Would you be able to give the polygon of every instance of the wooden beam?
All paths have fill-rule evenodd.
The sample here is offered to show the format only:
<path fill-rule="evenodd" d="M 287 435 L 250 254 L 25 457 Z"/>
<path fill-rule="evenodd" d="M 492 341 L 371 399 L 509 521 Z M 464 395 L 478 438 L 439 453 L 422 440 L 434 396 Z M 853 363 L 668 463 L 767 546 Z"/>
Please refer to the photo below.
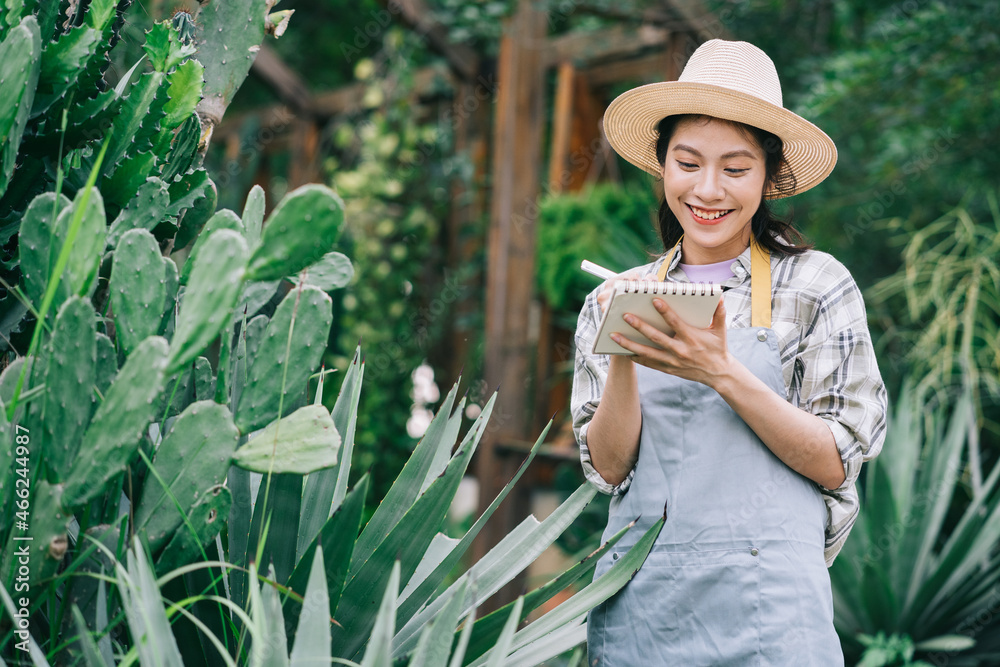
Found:
<path fill-rule="evenodd" d="M 499 92 L 495 107 L 493 142 L 494 151 L 487 267 L 485 364 L 484 376 L 489 386 L 501 387 L 492 419 L 477 452 L 476 474 L 480 484 L 480 509 L 487 507 L 511 475 L 517 462 L 506 462 L 496 451 L 498 441 L 534 439 L 528 431 L 531 421 L 532 351 L 530 345 L 530 311 L 534 288 L 535 227 L 541 164 L 541 146 L 544 133 L 545 67 L 538 44 L 545 40 L 548 24 L 545 12 L 532 0 L 520 0 L 516 14 L 506 22 L 501 44 L 498 76 Z M 526 515 L 526 494 L 514 494 L 498 510 L 493 520 L 487 523 L 473 553 L 480 558 Z"/>
<path fill-rule="evenodd" d="M 591 67 L 583 71 L 589 83 L 596 87 L 622 82 L 632 81 L 638 84 L 672 80 L 671 73 L 671 52 L 668 48 L 639 58 L 617 61 Z"/>
<path fill-rule="evenodd" d="M 617 26 L 603 30 L 587 32 L 573 32 L 547 40 L 543 50 L 542 60 L 546 67 L 551 67 L 565 61 L 573 62 L 577 67 L 582 68 L 602 60 L 626 57 L 633 57 L 644 48 L 661 48 L 665 45 L 670 34 L 668 29 L 650 25 L 644 25 L 637 27 Z"/>
<path fill-rule="evenodd" d="M 251 67 L 251 71 L 273 89 L 282 102 L 300 112 L 309 112 L 311 105 L 312 96 L 309 88 L 293 69 L 289 67 L 271 47 L 264 42 L 261 47 Z"/>

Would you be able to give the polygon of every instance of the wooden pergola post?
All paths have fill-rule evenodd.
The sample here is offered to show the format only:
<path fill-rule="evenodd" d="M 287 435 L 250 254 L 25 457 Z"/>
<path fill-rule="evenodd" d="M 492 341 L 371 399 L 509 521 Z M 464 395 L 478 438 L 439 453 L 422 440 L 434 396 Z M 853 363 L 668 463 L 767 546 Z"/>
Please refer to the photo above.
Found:
<path fill-rule="evenodd" d="M 501 44 L 498 72 L 499 88 L 494 117 L 492 186 L 488 249 L 484 377 L 491 387 L 500 387 L 498 400 L 477 455 L 476 474 L 480 484 L 480 510 L 485 509 L 512 475 L 517 462 L 496 454 L 500 441 L 528 439 L 531 416 L 532 358 L 530 347 L 530 311 L 534 282 L 535 228 L 541 164 L 541 151 L 544 128 L 545 66 L 542 59 L 548 27 L 546 15 L 532 0 L 520 0 L 516 14 L 507 22 Z M 496 519 L 487 524 L 474 549 L 477 560 L 502 538 L 507 528 L 527 514 L 526 497 L 509 498 L 498 510 Z"/>

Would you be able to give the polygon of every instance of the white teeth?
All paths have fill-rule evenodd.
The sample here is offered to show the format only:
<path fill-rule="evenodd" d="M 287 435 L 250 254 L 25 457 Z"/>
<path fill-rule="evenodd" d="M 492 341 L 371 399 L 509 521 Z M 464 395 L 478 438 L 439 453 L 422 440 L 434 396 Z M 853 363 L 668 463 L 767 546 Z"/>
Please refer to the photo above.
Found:
<path fill-rule="evenodd" d="M 731 211 L 729 210 L 710 212 L 706 211 L 689 206 L 694 214 L 698 217 L 702 219 L 709 220 L 713 220 L 724 215 Z"/>

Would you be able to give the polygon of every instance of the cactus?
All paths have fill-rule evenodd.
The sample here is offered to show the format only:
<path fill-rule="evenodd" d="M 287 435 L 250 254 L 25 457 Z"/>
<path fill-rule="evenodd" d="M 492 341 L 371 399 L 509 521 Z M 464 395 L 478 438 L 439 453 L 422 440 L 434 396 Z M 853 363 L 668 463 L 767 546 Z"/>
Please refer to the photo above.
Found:
<path fill-rule="evenodd" d="M 295 473 L 304 475 L 335 465 L 341 440 L 328 411 L 321 405 L 310 405 L 301 408 L 290 415 L 271 423 L 247 443 L 237 450 L 233 458 L 235 464 L 245 469 L 262 473 Z"/>
<path fill-rule="evenodd" d="M 96 279 L 105 245 L 107 225 L 102 196 L 98 189 L 92 188 L 89 195 L 85 189 L 78 191 L 71 206 L 63 209 L 56 221 L 55 230 L 56 244 L 51 248 L 50 255 L 51 266 L 55 267 L 56 261 L 64 245 L 70 245 L 69 260 L 63 277 L 69 294 L 90 297 L 96 287 Z M 80 215 L 79 209 L 85 206 L 78 230 L 74 237 L 71 227 L 76 216 Z"/>
<path fill-rule="evenodd" d="M 313 285 L 327 292 L 347 286 L 354 275 L 354 268 L 349 258 L 338 252 L 331 252 L 324 255 L 319 261 L 303 270 L 303 272 L 290 279 L 295 283 L 301 283 Z"/>
<path fill-rule="evenodd" d="M 170 372 L 175 372 L 195 358 L 229 323 L 229 315 L 239 296 L 246 270 L 247 250 L 245 241 L 239 233 L 225 228 L 212 234 L 200 251 L 198 260 L 191 273 L 190 286 L 185 294 L 171 346 L 171 353 L 168 367 Z"/>
<path fill-rule="evenodd" d="M 122 236 L 114 256 L 110 281 L 111 303 L 115 316 L 117 338 L 119 345 L 126 355 L 130 354 L 141 341 L 158 332 L 165 309 L 168 305 L 167 280 L 168 263 L 173 264 L 170 259 L 162 257 L 155 239 L 152 234 L 143 229 L 133 229 Z"/>
<path fill-rule="evenodd" d="M 135 511 L 135 530 L 145 530 L 151 552 L 157 553 L 168 541 L 183 519 L 174 501 L 186 512 L 199 500 L 199 493 L 224 481 L 239 437 L 230 412 L 224 407 L 209 401 L 199 401 L 188 406 L 175 422 L 158 448 L 152 463 L 157 473 L 156 479 L 148 478 Z"/>
<path fill-rule="evenodd" d="M 190 562 L 202 553 L 203 547 L 221 531 L 229 515 L 232 504 L 232 495 L 228 488 L 222 485 L 216 485 L 205 490 L 187 515 L 187 521 L 173 535 L 157 562 L 157 572 L 165 573 Z M 191 534 L 191 527 L 196 531 Z"/>
<path fill-rule="evenodd" d="M 66 302 L 59 311 L 48 347 L 48 361 L 45 369 L 42 430 L 44 437 L 45 464 L 49 471 L 49 481 L 57 482 L 65 480 L 76 459 L 81 440 L 91 418 L 91 397 L 96 376 L 97 342 L 94 310 L 87 301 L 79 297 L 74 297 Z"/>
<path fill-rule="evenodd" d="M 123 470 L 136 454 L 141 435 L 154 416 L 154 399 L 163 389 L 169 347 L 161 337 L 150 337 L 140 344 L 122 367 L 85 433 L 81 449 L 88 455 L 78 460 L 65 483 L 64 502 L 67 509 L 78 508 L 103 492 L 108 481 Z"/>
<path fill-rule="evenodd" d="M 167 212 L 170 202 L 170 198 L 166 183 L 157 177 L 150 177 L 139 188 L 136 194 L 120 212 L 112 223 L 108 232 L 107 241 L 108 246 L 112 249 L 116 248 L 119 240 L 125 233 L 133 229 L 140 229 L 151 230 L 161 223 L 169 219 Z"/>
<path fill-rule="evenodd" d="M 248 269 L 249 279 L 256 281 L 274 280 L 287 277 L 319 261 L 330 249 L 338 239 L 343 225 L 343 202 L 337 194 L 324 185 L 310 184 L 297 189 L 285 197 L 274 210 L 265 223 L 260 245 L 254 250 Z"/>
<path fill-rule="evenodd" d="M 181 285 L 186 285 L 202 248 L 208 241 L 214 232 L 223 229 L 227 229 L 237 232 L 242 236 L 244 232 L 243 225 L 240 219 L 232 210 L 223 209 L 216 212 L 206 223 L 187 258 L 179 276 Z"/>
<path fill-rule="evenodd" d="M 242 215 L 242 221 L 245 228 L 245 233 L 248 245 L 252 250 L 256 248 L 260 241 L 263 221 L 265 210 L 265 197 L 264 192 L 260 185 L 255 184 L 251 189 L 247 197 Z"/>
<path fill-rule="evenodd" d="M 306 286 L 289 293 L 277 308 L 258 349 L 251 356 L 247 384 L 243 389 L 235 411 L 237 427 L 245 434 L 264 426 L 279 416 L 279 408 L 286 415 L 298 406 L 293 403 L 304 394 L 307 379 L 318 365 L 324 351 L 332 322 L 332 301 L 329 296 L 317 288 Z"/>
<path fill-rule="evenodd" d="M 51 250 L 52 238 L 55 232 L 56 219 L 61 212 L 70 206 L 70 200 L 61 194 L 45 193 L 33 199 L 25 212 L 21 223 L 19 245 L 23 289 L 30 301 L 37 306 L 41 303 L 54 261 Z"/>
<path fill-rule="evenodd" d="M 40 38 L 38 25 L 34 17 L 28 16 L 23 19 L 18 26 L 7 33 L 0 45 L 0 99 L 4 100 L 0 108 L 0 136 L 3 140 L 0 150 L 0 197 L 4 194 L 14 170 L 21 137 L 24 131 L 33 102 L 40 66 Z"/>

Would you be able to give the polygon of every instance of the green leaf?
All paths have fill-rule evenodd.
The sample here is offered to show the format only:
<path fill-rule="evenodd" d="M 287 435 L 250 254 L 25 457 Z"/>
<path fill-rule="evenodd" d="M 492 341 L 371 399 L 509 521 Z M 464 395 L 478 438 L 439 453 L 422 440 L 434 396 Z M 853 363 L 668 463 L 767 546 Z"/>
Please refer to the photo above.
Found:
<path fill-rule="evenodd" d="M 89 454 L 79 458 L 65 484 L 64 503 L 68 509 L 78 508 L 104 492 L 104 485 L 124 468 L 135 456 L 141 436 L 154 415 L 154 399 L 163 389 L 168 349 L 166 341 L 159 337 L 150 337 L 143 341 L 128 359 L 108 391 L 85 433 L 81 449 Z"/>
<path fill-rule="evenodd" d="M 179 66 L 167 76 L 169 101 L 165 104 L 164 109 L 166 115 L 161 124 L 163 130 L 171 130 L 179 126 L 194 114 L 196 106 L 201 97 L 204 68 L 197 60 L 188 60 Z"/>
<path fill-rule="evenodd" d="M 227 2 L 211 3 L 203 7 L 198 17 L 195 39 L 198 51 L 198 59 L 206 65 L 203 108 L 215 118 L 221 118 L 236 92 L 246 77 L 254 60 L 256 49 L 264 41 L 265 19 L 269 5 L 252 0 L 231 0 Z"/>
<path fill-rule="evenodd" d="M 170 205 L 167 210 L 168 215 L 180 218 L 180 225 L 175 240 L 174 249 L 179 250 L 184 248 L 194 239 L 205 222 L 214 214 L 218 193 L 215 185 L 209 178 L 205 169 L 198 169 L 192 172 L 186 173 L 169 184 Z"/>
<path fill-rule="evenodd" d="M 329 663 L 331 642 L 330 625 L 328 613 L 329 603 L 322 548 L 317 548 L 314 557 L 300 617 L 296 639 L 290 657 L 290 667 L 303 667 Z"/>
<path fill-rule="evenodd" d="M 331 415 L 334 425 L 341 437 L 341 447 L 338 453 L 338 462 L 334 467 L 316 472 L 308 476 L 305 485 L 297 546 L 297 558 L 301 559 L 305 553 L 308 545 L 313 542 L 320 529 L 343 500 L 346 490 L 363 373 L 359 351 L 348 368 Z M 338 498 L 337 489 L 341 492 Z"/>
<path fill-rule="evenodd" d="M 109 204 L 119 208 L 125 207 L 136 195 L 149 178 L 154 175 L 154 167 L 157 156 L 151 151 L 146 150 L 129 154 L 121 160 L 112 173 L 101 182 L 101 190 Z"/>
<path fill-rule="evenodd" d="M 237 450 L 234 457 L 234 463 L 245 469 L 263 473 L 295 473 L 304 475 L 335 465 L 340 444 L 340 437 L 326 408 L 321 405 L 310 405 L 301 408 L 287 417 L 271 423 L 248 442 Z"/>
<path fill-rule="evenodd" d="M 115 317 L 117 339 L 120 347 L 126 355 L 130 354 L 142 340 L 158 332 L 164 311 L 168 304 L 167 285 L 164 278 L 168 259 L 162 257 L 157 243 L 152 234 L 143 229 L 133 229 L 122 236 L 114 255 L 110 280 L 110 298 Z"/>
<path fill-rule="evenodd" d="M 139 652 L 140 664 L 167 667 L 183 667 L 183 662 L 161 600 L 160 590 L 137 535 L 133 541 L 132 547 L 127 553 L 127 571 L 120 563 L 116 564 L 118 589 L 130 633 Z"/>
<path fill-rule="evenodd" d="M 240 234 L 224 229 L 212 234 L 199 253 L 198 260 L 193 269 L 181 306 L 176 329 L 172 340 L 168 372 L 175 373 L 192 361 L 216 338 L 229 322 L 230 314 L 239 296 L 245 275 L 247 250 L 245 242 Z"/>
<path fill-rule="evenodd" d="M 33 16 L 27 16 L 15 27 L 7 33 L 0 45 L 0 99 L 4 100 L 0 108 L 0 184 L 0 197 L 5 193 L 14 170 L 22 137 L 33 103 L 40 67 L 41 44 L 38 24 Z"/>
<path fill-rule="evenodd" d="M 660 517 L 646 532 L 604 575 L 594 581 L 571 598 L 515 634 L 511 647 L 514 651 L 520 649 L 570 623 L 584 615 L 591 609 L 604 602 L 617 592 L 629 581 L 645 560 L 655 541 L 665 521 L 665 517 Z M 472 665 L 481 665 L 491 658 L 491 654 L 487 653 Z"/>
<path fill-rule="evenodd" d="M 78 640 L 82 646 L 85 663 L 91 666 L 104 667 L 110 667 L 110 665 L 105 661 L 87 627 L 86 623 L 78 606 L 74 604 L 72 607 L 72 612 L 78 635 Z"/>
<path fill-rule="evenodd" d="M 97 45 L 101 38 L 101 33 L 84 24 L 70 29 L 67 33 L 60 35 L 57 41 L 47 43 L 43 51 L 38 78 L 37 90 L 30 116 L 35 117 L 45 112 L 55 102 L 65 95 L 70 88 L 75 85 L 80 74 L 87 68 L 88 62 L 97 52 Z"/>
<path fill-rule="evenodd" d="M 339 196 L 325 185 L 309 184 L 296 189 L 281 201 L 266 221 L 260 245 L 256 248 L 250 260 L 249 271 L 252 280 L 275 280 L 291 275 L 317 262 L 329 251 L 340 236 L 344 218 L 343 203 Z"/>
<path fill-rule="evenodd" d="M 108 131 L 110 138 L 102 174 L 110 174 L 128 151 L 140 150 L 142 146 L 136 140 L 143 125 L 154 121 L 150 114 L 165 75 L 160 71 L 143 73 L 132 85 L 127 95 L 123 98 L 120 110 L 113 118 L 112 126 Z"/>
<path fill-rule="evenodd" d="M 354 268 L 349 258 L 338 252 L 329 252 L 320 261 L 306 268 L 299 274 L 290 278 L 296 285 L 300 282 L 318 287 L 328 292 L 347 286 L 350 282 L 354 275 Z"/>
<path fill-rule="evenodd" d="M 119 239 L 127 232 L 133 229 L 143 229 L 151 231 L 161 223 L 170 219 L 167 210 L 170 203 L 169 194 L 166 183 L 157 177 L 147 178 L 127 205 L 118 215 L 112 223 L 108 232 L 107 243 L 113 249 L 117 246 Z"/>
<path fill-rule="evenodd" d="M 145 533 L 151 551 L 156 554 L 183 521 L 182 511 L 186 514 L 205 490 L 224 483 L 239 436 L 228 409 L 211 401 L 201 401 L 189 405 L 174 422 L 158 448 L 152 462 L 157 474 L 147 478 L 135 509 L 134 522 L 136 530 Z"/>
<path fill-rule="evenodd" d="M 264 336 L 249 365 L 248 380 L 240 395 L 235 414 L 237 427 L 245 434 L 262 427 L 277 418 L 280 412 L 286 413 L 297 407 L 294 403 L 304 395 L 308 378 L 319 365 L 327 340 L 332 322 L 332 301 L 328 295 L 312 286 L 290 291 L 277 308 Z"/>
<path fill-rule="evenodd" d="M 340 599 L 347 576 L 355 545 L 355 540 L 344 537 L 356 535 L 359 529 L 369 487 L 369 477 L 366 473 L 347 496 L 342 504 L 325 523 L 300 557 L 288 582 L 288 587 L 297 592 L 306 590 L 309 573 L 308 564 L 312 562 L 314 553 L 320 546 L 325 556 L 325 574 L 328 590 L 329 616 L 332 618 Z M 300 607 L 299 603 L 287 597 L 284 602 L 284 613 L 287 625 L 293 628 L 296 614 Z"/>
<path fill-rule="evenodd" d="M 262 596 L 255 564 L 250 563 L 250 603 L 252 619 L 257 628 L 258 637 L 253 640 L 250 647 L 250 667 L 287 667 L 288 663 L 287 641 L 277 591 L 273 585 L 266 586 Z M 273 568 L 269 578 L 274 579 Z"/>
<path fill-rule="evenodd" d="M 487 667 L 503 667 L 507 656 L 510 651 L 513 640 L 514 634 L 520 621 L 521 611 L 523 603 L 523 596 L 519 596 L 516 601 L 491 653 L 491 657 L 487 663 Z"/>
<path fill-rule="evenodd" d="M 942 635 L 933 638 L 916 642 L 914 646 L 917 650 L 928 652 L 934 651 L 953 652 L 957 652 L 969 649 L 975 646 L 976 642 L 972 637 L 961 635 Z"/>
<path fill-rule="evenodd" d="M 391 667 L 392 663 L 391 654 L 391 647 L 395 626 L 396 599 L 398 592 L 400 580 L 400 564 L 397 560 L 392 567 L 375 623 L 370 636 L 364 658 L 361 663 L 361 667 Z"/>
<path fill-rule="evenodd" d="M 454 629 L 457 625 L 461 611 L 464 605 L 467 581 L 463 579 L 461 585 L 456 589 L 449 592 L 447 604 L 439 615 L 426 626 L 420 637 L 414 654 L 407 667 L 434 667 L 447 664 L 455 634 Z M 459 637 L 460 644 L 462 634 L 468 634 L 464 628 Z"/>
<path fill-rule="evenodd" d="M 168 21 L 162 21 L 153 25 L 146 35 L 146 40 L 143 48 L 155 70 L 162 73 L 167 72 L 183 60 L 197 51 L 193 45 L 185 45 L 179 40 L 177 32 Z"/>
<path fill-rule="evenodd" d="M 90 297 L 96 287 L 96 279 L 105 245 L 107 223 L 101 194 L 97 188 L 91 188 L 89 198 L 86 189 L 79 190 L 71 206 L 64 209 L 57 219 L 55 227 L 55 235 L 58 240 L 52 249 L 50 259 L 54 270 L 58 256 L 64 244 L 71 243 L 69 258 L 63 279 L 70 294 Z M 83 205 L 86 197 L 86 207 L 83 211 L 80 226 L 75 239 L 70 239 L 72 221 L 79 208 Z"/>

